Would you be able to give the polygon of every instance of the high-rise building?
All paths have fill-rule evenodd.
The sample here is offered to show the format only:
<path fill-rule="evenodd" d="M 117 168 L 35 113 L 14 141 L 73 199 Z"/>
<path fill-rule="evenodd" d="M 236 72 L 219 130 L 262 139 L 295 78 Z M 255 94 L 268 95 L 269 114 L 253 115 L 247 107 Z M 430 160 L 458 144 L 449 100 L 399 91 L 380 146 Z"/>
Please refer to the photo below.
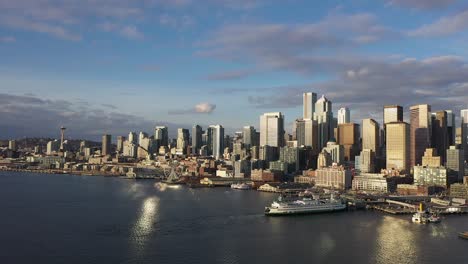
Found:
<path fill-rule="evenodd" d="M 212 156 L 216 158 L 216 159 L 220 159 L 222 157 L 224 148 L 224 128 L 220 125 L 210 125 L 208 129 L 208 137 L 209 143 L 208 141 L 210 151 L 211 151 Z"/>
<path fill-rule="evenodd" d="M 180 154 L 186 154 L 187 148 L 189 144 L 189 137 L 190 139 L 189 131 L 188 129 L 180 128 L 179 127 L 177 134 L 177 140 L 176 153 Z"/>
<path fill-rule="evenodd" d="M 447 128 L 448 146 L 456 145 L 455 144 L 456 128 L 455 115 L 452 110 L 445 110 L 445 111 L 447 114 Z"/>
<path fill-rule="evenodd" d="M 133 144 L 137 144 L 137 134 L 134 132 L 129 132 L 128 139 L 129 143 Z"/>
<path fill-rule="evenodd" d="M 327 142 L 327 146 L 323 149 L 328 153 L 330 154 L 332 162 L 335 163 L 339 164 L 343 164 L 344 160 L 344 149 L 343 145 L 340 145 L 336 142 L 332 140 L 332 141 Z"/>
<path fill-rule="evenodd" d="M 317 99 L 317 94 L 315 93 L 310 92 L 306 93 L 303 93 L 303 119 L 305 120 L 312 119 L 314 118 L 315 106 Z"/>
<path fill-rule="evenodd" d="M 266 145 L 274 147 L 280 147 L 284 145 L 284 115 L 280 112 L 274 112 L 272 113 L 266 113 L 260 116 L 260 146 L 264 146 Z"/>
<path fill-rule="evenodd" d="M 157 142 L 159 146 L 167 146 L 169 145 L 168 128 L 167 126 L 156 126 L 155 129 L 155 133 L 154 137 Z"/>
<path fill-rule="evenodd" d="M 420 165 L 422 157 L 424 154 L 425 149 L 431 146 L 431 136 L 432 132 L 431 119 L 431 109 L 430 105 L 425 104 L 410 106 L 410 166 Z"/>
<path fill-rule="evenodd" d="M 337 142 L 344 147 L 344 161 L 354 161 L 354 157 L 359 154 L 359 125 L 354 123 L 345 123 L 338 125 L 338 137 Z"/>
<path fill-rule="evenodd" d="M 386 124 L 386 166 L 388 169 L 392 168 L 409 172 L 410 168 L 409 158 L 410 154 L 410 141 L 409 124 L 405 122 L 392 122 Z"/>
<path fill-rule="evenodd" d="M 369 149 L 373 151 L 376 156 L 379 156 L 380 148 L 380 131 L 379 124 L 373 119 L 363 119 L 362 124 L 362 149 Z"/>
<path fill-rule="evenodd" d="M 468 158 L 468 109 L 463 109 L 465 110 L 461 110 L 461 142 L 462 148 L 464 151 L 465 160 L 467 160 Z"/>
<path fill-rule="evenodd" d="M 125 140 L 126 140 L 124 136 L 118 136 L 117 139 L 117 151 L 118 153 L 122 153 L 123 151 L 123 145 Z"/>
<path fill-rule="evenodd" d="M 369 149 L 363 149 L 360 154 L 359 159 L 359 167 L 361 172 L 367 173 L 371 173 L 375 172 L 375 153 L 373 150 Z"/>
<path fill-rule="evenodd" d="M 450 146 L 448 150 L 446 152 L 447 159 L 446 163 L 446 167 L 448 170 L 448 174 L 453 177 L 458 181 L 460 182 L 463 180 L 464 172 L 464 153 L 462 149 L 461 149 L 457 146 Z"/>
<path fill-rule="evenodd" d="M 385 106 L 384 107 L 384 114 L 383 118 L 384 124 L 390 123 L 393 122 L 403 122 L 403 110 L 402 106 L 396 105 L 387 105 Z"/>
<path fill-rule="evenodd" d="M 101 155 L 106 156 L 111 154 L 111 135 L 107 134 L 106 134 L 102 136 L 102 144 Z"/>
<path fill-rule="evenodd" d="M 318 149 L 321 149 L 326 146 L 327 143 L 334 135 L 335 122 L 334 121 L 332 109 L 332 102 L 327 99 L 323 94 L 322 96 L 316 103 L 314 119 L 317 121 L 318 131 L 317 136 L 318 134 Z"/>
<path fill-rule="evenodd" d="M 243 129 L 243 141 L 244 145 L 246 148 L 250 148 L 252 146 L 256 146 L 256 131 L 254 127 L 252 126 L 244 126 Z"/>
<path fill-rule="evenodd" d="M 304 146 L 311 147 L 316 150 L 318 150 L 318 125 L 316 120 L 306 119 L 299 119 L 295 121 L 296 125 L 296 135 L 297 145 L 300 146 Z"/>
<path fill-rule="evenodd" d="M 148 134 L 144 132 L 140 132 L 138 138 L 138 144 L 141 145 L 142 145 L 142 143 L 143 139 L 148 138 Z"/>
<path fill-rule="evenodd" d="M 439 111 L 432 114 L 432 140 L 431 138 L 432 147 L 436 149 L 438 157 L 440 156 L 442 164 L 445 164 L 446 156 L 446 150 L 448 149 L 449 143 L 448 133 L 447 126 L 448 116 L 446 111 Z"/>
<path fill-rule="evenodd" d="M 338 110 L 338 125 L 343 124 L 350 123 L 350 112 L 349 108 L 343 107 Z"/>
<path fill-rule="evenodd" d="M 60 142 L 56 140 L 52 140 L 54 141 L 49 141 L 47 144 L 47 148 L 46 153 L 47 155 L 51 155 L 55 152 L 59 151 L 60 146 Z"/>
<path fill-rule="evenodd" d="M 199 154 L 199 149 L 200 151 L 201 146 L 203 146 L 202 138 L 203 130 L 202 132 L 202 127 L 199 125 L 194 125 L 192 128 L 192 154 Z"/>
<path fill-rule="evenodd" d="M 11 150 L 16 151 L 17 149 L 17 147 L 16 140 L 9 140 L 9 143 L 8 148 Z"/>

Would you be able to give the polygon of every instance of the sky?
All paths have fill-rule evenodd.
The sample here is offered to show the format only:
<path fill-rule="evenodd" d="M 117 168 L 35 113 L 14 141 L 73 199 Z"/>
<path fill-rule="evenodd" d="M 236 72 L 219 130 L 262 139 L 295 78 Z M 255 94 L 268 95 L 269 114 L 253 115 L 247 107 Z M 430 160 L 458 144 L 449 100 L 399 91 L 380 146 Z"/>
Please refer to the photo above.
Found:
<path fill-rule="evenodd" d="M 452 109 L 459 116 L 460 110 L 468 107 L 468 0 L 357 0 L 353 1 L 265 0 L 0 0 L 0 138 L 43 137 L 59 137 L 59 126 L 67 126 L 67 138 L 99 139 L 102 134 L 125 135 L 130 131 L 145 131 L 151 134 L 155 125 L 168 125 L 173 136 L 177 127 L 189 128 L 194 124 L 222 124 L 230 134 L 246 125 L 259 126 L 259 116 L 266 112 L 280 111 L 285 114 L 287 131 L 291 130 L 292 122 L 302 114 L 302 92 L 313 92 L 332 100 L 335 113 L 341 106 L 350 108 L 352 121 L 360 123 L 363 118 L 373 118 L 381 122 L 383 105 L 398 104 L 403 106 L 406 116 L 410 105 L 425 103 L 432 105 L 432 111 Z"/>

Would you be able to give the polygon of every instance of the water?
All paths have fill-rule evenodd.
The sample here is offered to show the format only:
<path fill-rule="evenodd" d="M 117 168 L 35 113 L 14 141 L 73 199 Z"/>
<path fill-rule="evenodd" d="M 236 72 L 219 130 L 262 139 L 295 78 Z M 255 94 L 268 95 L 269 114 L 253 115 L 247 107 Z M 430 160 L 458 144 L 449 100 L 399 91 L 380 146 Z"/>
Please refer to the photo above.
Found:
<path fill-rule="evenodd" d="M 223 188 L 207 189 L 169 188 L 155 185 L 153 181 L 134 181 L 115 178 L 60 175 L 8 173 L 0 172 L 0 264 L 39 263 L 113 263 L 327 263 L 468 263 L 468 241 L 457 238 L 457 232 L 468 230 L 468 216 L 447 216 L 441 224 L 427 225 L 412 224 L 408 216 L 394 216 L 362 211 L 290 217 L 265 217 L 262 212 L 265 207 L 276 195 L 251 191 L 242 191 Z"/>

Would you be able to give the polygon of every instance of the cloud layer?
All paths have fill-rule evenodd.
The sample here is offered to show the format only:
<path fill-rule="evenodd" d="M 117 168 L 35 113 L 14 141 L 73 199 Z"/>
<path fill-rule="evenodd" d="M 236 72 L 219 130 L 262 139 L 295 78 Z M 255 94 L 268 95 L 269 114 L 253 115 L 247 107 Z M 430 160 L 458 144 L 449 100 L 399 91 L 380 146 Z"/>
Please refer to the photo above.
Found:
<path fill-rule="evenodd" d="M 200 103 L 196 105 L 193 108 L 187 109 L 172 110 L 168 112 L 171 115 L 175 115 L 194 114 L 209 114 L 213 112 L 216 108 L 216 106 L 215 104 L 205 103 Z"/>

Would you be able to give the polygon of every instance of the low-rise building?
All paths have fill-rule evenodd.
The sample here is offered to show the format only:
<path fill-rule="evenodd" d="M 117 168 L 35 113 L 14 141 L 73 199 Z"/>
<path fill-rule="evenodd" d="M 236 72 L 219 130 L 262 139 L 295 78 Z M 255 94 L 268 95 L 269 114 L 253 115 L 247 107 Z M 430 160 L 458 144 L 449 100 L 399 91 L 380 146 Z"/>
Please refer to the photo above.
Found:
<path fill-rule="evenodd" d="M 251 178 L 253 181 L 272 182 L 278 182 L 282 180 L 282 178 L 283 174 L 280 172 L 267 170 L 259 169 L 254 169 L 256 170 L 252 170 Z"/>
<path fill-rule="evenodd" d="M 352 190 L 365 191 L 374 192 L 391 193 L 395 192 L 397 187 L 396 181 L 392 177 L 388 178 L 383 174 L 371 173 L 363 173 L 359 175 L 355 175 L 352 181 Z"/>
<path fill-rule="evenodd" d="M 414 185 L 440 186 L 447 187 L 451 183 L 447 175 L 447 169 L 443 167 L 434 167 L 418 166 L 414 166 Z"/>
<path fill-rule="evenodd" d="M 333 188 L 337 189 L 344 190 L 348 189 L 352 187 L 352 175 L 350 170 L 345 168 L 345 167 L 334 164 L 333 166 L 324 168 L 320 168 L 316 170 L 316 177 L 315 182 L 316 186 L 323 187 Z"/>

